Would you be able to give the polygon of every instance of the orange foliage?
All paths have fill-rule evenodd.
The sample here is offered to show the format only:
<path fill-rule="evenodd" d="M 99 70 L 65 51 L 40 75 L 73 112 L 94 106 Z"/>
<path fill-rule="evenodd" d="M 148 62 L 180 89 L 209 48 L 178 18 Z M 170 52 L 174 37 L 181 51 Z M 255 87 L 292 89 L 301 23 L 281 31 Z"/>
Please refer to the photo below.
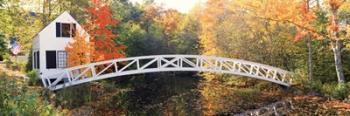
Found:
<path fill-rule="evenodd" d="M 317 31 L 317 30 L 313 23 L 316 19 L 315 12 L 314 8 L 310 8 L 307 0 L 267 0 L 263 2 L 259 1 L 243 1 L 243 8 L 248 6 L 247 10 L 251 10 L 257 17 L 273 21 L 289 23 L 297 27 L 297 32 L 295 36 L 295 41 L 299 41 L 303 37 L 306 35 L 311 35 L 313 39 L 322 39 L 324 38 L 337 39 L 337 37 L 334 37 L 330 34 L 325 34 Z M 342 6 L 345 0 L 325 0 L 325 4 L 328 5 L 331 12 L 331 14 L 336 14 L 337 10 Z M 327 30 L 332 33 L 339 31 L 339 26 L 335 15 L 329 15 L 329 24 Z"/>
<path fill-rule="evenodd" d="M 117 20 L 112 19 L 112 14 L 108 3 L 100 1 L 101 0 L 91 0 L 91 7 L 87 8 L 87 9 L 88 14 L 89 12 L 90 18 L 85 27 L 90 35 L 90 38 L 91 46 L 94 46 L 91 55 L 92 53 L 92 59 L 94 62 L 125 57 L 125 55 L 123 51 L 126 47 L 125 45 L 121 45 L 117 44 L 114 39 L 118 36 L 115 34 L 113 34 L 112 30 L 107 27 L 118 25 L 117 24 Z"/>
<path fill-rule="evenodd" d="M 329 0 L 327 1 L 332 11 L 334 11 L 338 9 L 339 9 L 339 7 L 346 1 L 344 0 Z"/>
<path fill-rule="evenodd" d="M 315 19 L 316 16 L 315 16 L 314 12 L 310 10 L 310 7 L 306 1 L 301 3 L 300 7 L 299 11 L 300 9 L 301 16 L 300 16 L 302 20 L 298 20 L 294 21 L 297 23 L 301 23 L 299 25 L 307 26 L 306 28 L 308 29 L 303 29 L 306 27 L 303 27 L 297 26 L 298 30 L 299 31 L 295 37 L 295 41 L 298 41 L 299 40 L 304 36 L 308 34 L 316 35 L 317 37 L 317 33 L 315 33 L 315 29 L 313 29 L 311 24 Z M 298 35 L 299 34 L 301 35 Z"/>
<path fill-rule="evenodd" d="M 334 33 L 340 32 L 339 31 L 339 25 L 337 21 L 337 14 L 339 7 L 345 2 L 342 0 L 329 0 L 327 1 L 330 8 L 331 14 L 330 18 L 329 19 L 329 24 L 327 28 L 327 30 L 331 33 L 333 33 L 335 35 L 331 35 L 333 36 L 332 38 L 336 40 L 338 39 L 337 34 L 335 34 Z"/>
<path fill-rule="evenodd" d="M 296 27 L 298 32 L 295 37 L 295 41 L 299 40 L 303 37 L 308 34 L 312 35 L 315 38 L 319 38 L 321 34 L 316 31 L 312 24 L 315 20 L 316 19 L 315 12 L 312 11 L 314 10 L 310 10 L 307 0 L 268 0 L 264 1 L 249 1 L 251 2 L 244 1 L 243 3 L 243 7 L 244 7 L 248 6 L 247 10 L 251 10 L 251 12 L 256 12 L 253 14 L 257 17 L 271 21 L 282 22 L 290 24 L 295 26 Z"/>
<path fill-rule="evenodd" d="M 77 30 L 76 35 L 73 39 L 73 41 L 69 43 L 67 47 L 65 49 L 67 52 L 68 57 L 67 61 L 68 67 L 71 67 L 85 64 L 90 63 L 90 55 L 88 51 L 92 50 L 91 49 L 89 42 L 87 40 L 88 36 L 85 34 L 78 31 Z"/>
<path fill-rule="evenodd" d="M 163 10 L 162 7 L 155 5 L 148 5 L 145 7 L 145 11 L 144 16 L 146 19 L 153 19 L 157 16 L 158 16 L 159 13 L 160 15 L 160 11 Z"/>

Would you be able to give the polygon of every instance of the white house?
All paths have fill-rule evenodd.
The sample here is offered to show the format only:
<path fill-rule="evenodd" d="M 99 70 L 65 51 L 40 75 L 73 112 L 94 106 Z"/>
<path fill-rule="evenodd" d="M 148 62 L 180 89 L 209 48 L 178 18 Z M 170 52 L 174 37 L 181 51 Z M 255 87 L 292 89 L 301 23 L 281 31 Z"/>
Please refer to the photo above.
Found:
<path fill-rule="evenodd" d="M 67 68 L 67 54 L 65 50 L 65 48 L 68 44 L 68 43 L 72 41 L 75 34 L 74 32 L 77 30 L 81 31 L 81 33 L 86 33 L 78 23 L 68 12 L 64 12 L 39 32 L 34 38 L 32 48 L 32 63 L 33 69 L 37 70 L 41 77 L 54 74 L 65 68 Z M 86 41 L 89 41 L 88 37 Z"/>

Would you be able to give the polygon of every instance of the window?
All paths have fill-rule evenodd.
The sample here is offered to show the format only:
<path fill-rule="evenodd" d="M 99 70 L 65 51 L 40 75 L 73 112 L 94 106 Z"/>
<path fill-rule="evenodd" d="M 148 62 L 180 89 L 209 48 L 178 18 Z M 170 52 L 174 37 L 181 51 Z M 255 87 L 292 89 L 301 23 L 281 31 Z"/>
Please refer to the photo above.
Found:
<path fill-rule="evenodd" d="M 61 23 L 63 24 L 61 24 L 62 28 L 61 29 L 62 33 L 62 37 L 70 37 L 71 36 L 70 33 L 71 35 L 70 24 Z"/>
<path fill-rule="evenodd" d="M 72 23 L 56 23 L 56 37 L 73 37 L 75 36 L 76 24 Z"/>
<path fill-rule="evenodd" d="M 67 66 L 67 53 L 64 51 L 57 51 L 57 60 L 58 68 L 66 68 Z"/>
<path fill-rule="evenodd" d="M 48 69 L 52 69 L 57 67 L 56 64 L 56 51 L 46 51 L 46 68 Z"/>
<path fill-rule="evenodd" d="M 32 64 L 34 69 L 40 69 L 40 55 L 39 51 L 35 52 L 33 54 L 33 64 Z"/>
<path fill-rule="evenodd" d="M 66 68 L 67 66 L 67 53 L 64 51 L 46 51 L 46 63 L 47 69 L 62 68 Z"/>

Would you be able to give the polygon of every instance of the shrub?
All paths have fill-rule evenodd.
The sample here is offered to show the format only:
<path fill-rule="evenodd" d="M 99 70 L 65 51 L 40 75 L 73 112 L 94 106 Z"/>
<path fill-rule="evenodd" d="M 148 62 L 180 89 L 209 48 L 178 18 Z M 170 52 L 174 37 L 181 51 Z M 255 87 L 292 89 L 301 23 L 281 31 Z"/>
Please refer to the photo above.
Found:
<path fill-rule="evenodd" d="M 94 100 L 96 100 L 96 94 L 94 91 L 93 93 L 91 88 L 92 88 L 91 84 L 82 84 L 82 85 L 65 88 L 57 91 L 55 95 L 54 100 L 57 104 L 60 104 L 63 108 L 72 109 L 77 108 L 85 104 Z"/>
<path fill-rule="evenodd" d="M 308 81 L 306 87 L 307 87 L 307 91 L 310 92 L 322 93 L 322 87 L 323 85 L 321 81 L 316 80 L 312 81 L 310 81 L 312 82 Z"/>
<path fill-rule="evenodd" d="M 262 81 L 264 82 L 260 82 L 255 85 L 254 88 L 261 91 L 271 92 L 275 92 L 281 90 L 282 88 L 276 84 L 269 82 L 268 82 Z"/>
<path fill-rule="evenodd" d="M 310 89 L 315 92 L 320 93 L 322 93 L 322 82 L 318 80 L 314 80 L 316 81 L 313 81 L 309 83 L 310 85 Z"/>
<path fill-rule="evenodd" d="M 11 67 L 12 61 L 10 60 L 6 59 L 5 58 L 4 63 L 7 69 L 8 68 L 13 68 Z"/>
<path fill-rule="evenodd" d="M 27 85 L 25 83 L 17 82 L 20 80 L 15 80 L 15 78 L 8 78 L 6 74 L 1 74 L 0 77 L 0 115 L 25 115 L 23 116 L 38 115 L 43 116 L 56 115 L 58 114 L 54 109 L 52 105 L 51 105 L 40 96 L 40 93 L 32 89 L 28 89 Z"/>
<path fill-rule="evenodd" d="M 26 68 L 26 62 L 19 62 L 18 61 L 19 71 L 24 72 L 26 72 L 27 68 L 26 70 L 27 66 Z"/>
<path fill-rule="evenodd" d="M 341 83 L 336 86 L 334 91 L 333 92 L 332 96 L 337 99 L 343 100 L 343 99 L 347 98 L 350 92 L 350 90 L 349 86 L 344 83 Z"/>
<path fill-rule="evenodd" d="M 7 69 L 8 68 L 12 70 L 15 70 L 23 72 L 25 72 L 27 67 L 26 66 L 26 62 L 18 62 L 11 60 L 11 56 L 9 54 L 5 54 L 4 56 L 3 54 L 3 61 Z"/>
<path fill-rule="evenodd" d="M 333 93 L 337 85 L 337 83 L 327 83 L 323 84 L 322 88 L 322 92 L 325 96 L 332 97 L 333 95 Z"/>
<path fill-rule="evenodd" d="M 29 78 L 28 84 L 31 86 L 35 85 L 39 85 L 40 81 L 40 79 L 36 71 L 33 70 L 29 72 L 28 71 L 27 75 Z"/>
<path fill-rule="evenodd" d="M 22 71 L 20 72 L 25 72 L 26 68 L 26 63 L 24 62 L 16 62 L 10 61 L 9 64 L 6 65 L 10 65 L 7 67 L 13 70 Z"/>
<path fill-rule="evenodd" d="M 242 98 L 243 101 L 247 102 L 252 101 L 250 102 L 254 102 L 254 98 L 259 95 L 259 90 L 254 88 L 247 88 L 243 89 L 238 89 L 235 91 L 235 95 L 236 93 L 238 97 Z"/>
<path fill-rule="evenodd" d="M 328 84 L 323 84 L 322 87 L 322 93 L 329 97 L 335 98 L 341 100 L 342 100 L 348 97 L 350 93 L 350 89 L 349 85 L 348 85 L 344 83 L 339 83 L 341 84 L 335 83 L 326 83 Z"/>

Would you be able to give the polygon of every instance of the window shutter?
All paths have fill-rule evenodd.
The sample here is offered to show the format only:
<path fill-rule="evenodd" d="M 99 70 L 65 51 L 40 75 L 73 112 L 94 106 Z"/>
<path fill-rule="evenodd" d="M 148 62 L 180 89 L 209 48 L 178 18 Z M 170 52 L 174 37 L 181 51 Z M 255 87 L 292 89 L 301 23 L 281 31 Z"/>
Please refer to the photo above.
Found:
<path fill-rule="evenodd" d="M 37 69 L 37 54 L 36 56 L 37 52 L 33 52 L 33 57 L 32 55 L 33 59 L 33 64 L 32 64 L 34 69 Z"/>
<path fill-rule="evenodd" d="M 52 69 L 57 67 L 56 64 L 56 51 L 46 51 L 46 68 L 48 69 Z"/>
<path fill-rule="evenodd" d="M 36 58 L 37 62 L 37 69 L 40 69 L 40 52 L 38 51 L 36 55 L 37 55 L 37 60 Z"/>
<path fill-rule="evenodd" d="M 73 24 L 72 27 L 73 25 L 72 30 L 72 37 L 75 37 L 76 31 L 76 24 L 74 22 Z"/>
<path fill-rule="evenodd" d="M 60 23 L 56 23 L 56 37 L 61 37 L 61 24 Z"/>

